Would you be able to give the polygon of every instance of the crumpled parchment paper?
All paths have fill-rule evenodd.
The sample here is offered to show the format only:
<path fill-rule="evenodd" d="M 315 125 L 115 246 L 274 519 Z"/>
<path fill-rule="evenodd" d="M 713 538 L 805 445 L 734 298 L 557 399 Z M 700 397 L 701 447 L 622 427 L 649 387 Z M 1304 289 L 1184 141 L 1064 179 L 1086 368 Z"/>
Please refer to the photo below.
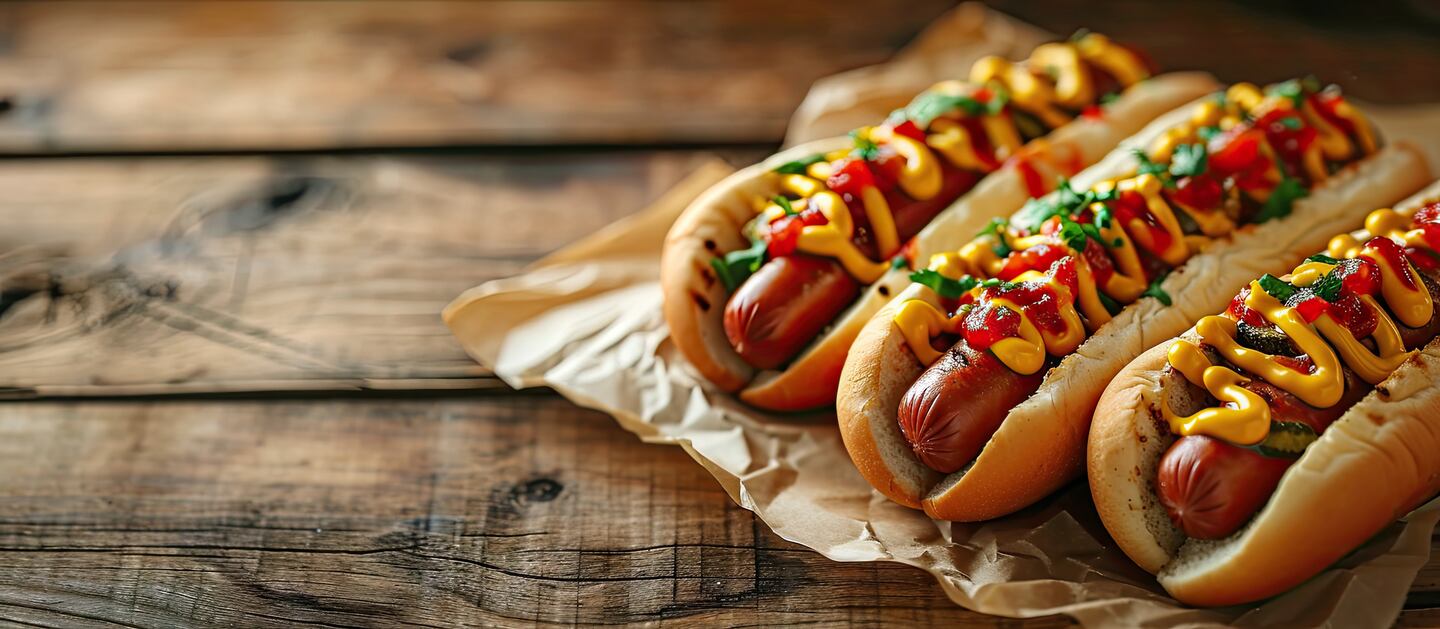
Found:
<path fill-rule="evenodd" d="M 678 444 L 711 473 L 737 503 L 754 512 L 779 535 L 839 561 L 895 561 L 930 571 L 954 602 L 980 612 L 1021 618 L 1064 613 L 1088 626 L 1273 625 L 1387 626 L 1398 615 L 1413 578 L 1431 555 L 1431 535 L 1440 517 L 1440 500 L 1420 508 L 1331 569 L 1294 590 L 1257 606 L 1199 610 L 1179 605 L 1114 546 L 1097 518 L 1082 480 L 1023 512 L 992 522 L 973 524 L 940 522 L 889 502 L 870 488 L 850 462 L 830 413 L 779 416 L 759 412 L 712 388 L 690 369 L 669 339 L 661 311 L 658 263 L 665 232 L 689 202 L 735 169 L 718 160 L 699 169 L 647 209 L 537 262 L 522 275 L 488 283 L 462 294 L 444 312 L 445 319 L 468 352 L 515 388 L 548 386 L 580 405 L 602 410 L 648 442 Z M 1044 33 L 976 5 L 965 5 L 941 20 L 891 64 L 853 71 L 820 81 L 795 116 L 788 143 L 821 137 L 878 119 L 939 78 L 964 76 L 974 58 L 991 53 L 1022 58 Z M 1410 108 L 1376 116 L 1391 137 L 1429 138 L 1430 158 L 1440 165 L 1440 109 Z"/>

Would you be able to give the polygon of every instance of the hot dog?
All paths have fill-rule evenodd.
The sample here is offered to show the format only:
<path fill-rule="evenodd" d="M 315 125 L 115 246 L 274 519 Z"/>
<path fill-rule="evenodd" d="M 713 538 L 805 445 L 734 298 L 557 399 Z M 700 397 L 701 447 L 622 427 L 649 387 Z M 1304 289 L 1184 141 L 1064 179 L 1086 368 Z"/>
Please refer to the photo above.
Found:
<path fill-rule="evenodd" d="M 727 336 L 739 355 L 752 365 L 769 369 L 779 367 L 803 347 L 807 339 L 820 332 L 837 314 L 851 303 L 859 292 L 859 286 L 834 260 L 806 255 L 779 257 L 762 266 L 751 281 L 743 285 L 726 305 L 724 323 Z"/>
<path fill-rule="evenodd" d="M 666 320 L 677 348 L 706 379 L 756 406 L 777 410 L 802 410 L 832 404 L 844 356 L 863 322 L 904 285 L 910 260 L 947 247 L 974 230 L 992 213 L 1018 208 L 1028 197 L 1050 190 L 1059 176 L 1069 175 L 1099 159 L 1118 142 L 1161 113 L 1215 89 L 1209 76 L 1194 73 L 1154 76 L 1147 57 L 1094 33 L 1042 46 L 1024 63 L 989 57 L 977 61 L 967 81 L 942 81 L 880 124 L 858 129 L 848 138 L 824 140 L 791 149 L 725 179 L 695 201 L 670 230 L 662 258 L 661 279 Z M 825 289 L 806 293 L 805 305 L 788 292 L 812 283 Z M 799 255 L 826 258 L 828 265 L 784 262 Z M 846 300 L 817 298 L 840 296 L 850 284 L 859 289 Z"/>
<path fill-rule="evenodd" d="M 1431 376 L 1440 365 L 1440 273 L 1431 255 L 1440 248 L 1440 182 L 1391 209 L 1376 210 L 1365 217 L 1365 229 L 1331 238 L 1325 249 L 1281 276 L 1265 275 L 1249 284 L 1222 314 L 1202 317 L 1191 330 L 1139 356 L 1112 382 L 1099 403 L 1089 438 L 1088 466 L 1092 492 L 1103 523 L 1123 550 L 1180 601 L 1198 605 L 1231 605 L 1270 597 L 1307 580 L 1440 489 L 1440 393 Z"/>
<path fill-rule="evenodd" d="M 1024 508 L 1079 475 L 1092 411 L 1107 381 L 1142 350 L 1143 338 L 1165 338 L 1190 324 L 1189 314 L 1223 306 L 1249 277 L 1248 269 L 1214 263 L 1242 251 L 1262 252 L 1277 240 L 1322 247 L 1321 236 L 1358 219 L 1357 199 L 1366 205 L 1390 203 L 1420 188 L 1430 178 L 1422 156 L 1405 144 L 1378 150 L 1378 132 L 1338 92 L 1307 81 L 1290 81 L 1264 89 L 1241 83 L 1162 118 L 1103 161 L 1047 197 L 1034 200 L 953 251 L 935 254 L 905 290 L 864 326 L 844 366 L 836 404 L 841 432 L 853 461 L 875 488 L 901 504 L 921 507 L 933 518 L 969 521 L 990 519 Z M 934 348 L 937 337 L 965 344 L 950 354 Z M 985 353 L 991 360 L 953 361 L 955 354 Z M 1293 252 L 1253 256 L 1285 262 Z M 1177 513 L 1189 502 L 1176 492 Z"/>

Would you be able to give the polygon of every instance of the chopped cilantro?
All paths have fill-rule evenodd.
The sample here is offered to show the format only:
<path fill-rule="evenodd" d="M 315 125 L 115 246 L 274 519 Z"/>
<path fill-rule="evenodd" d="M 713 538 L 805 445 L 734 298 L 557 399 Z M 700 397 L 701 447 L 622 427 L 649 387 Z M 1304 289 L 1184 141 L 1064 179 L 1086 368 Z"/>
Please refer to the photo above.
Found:
<path fill-rule="evenodd" d="M 1078 222 L 1065 215 L 1060 215 L 1061 227 L 1058 236 L 1071 249 L 1077 252 L 1084 252 L 1089 240 L 1094 240 L 1104 246 L 1105 242 L 1096 224 Z"/>
<path fill-rule="evenodd" d="M 1279 124 L 1290 130 L 1298 130 L 1304 125 L 1299 118 L 1295 116 L 1288 116 L 1278 120 Z"/>
<path fill-rule="evenodd" d="M 891 269 L 897 270 L 907 268 L 910 266 L 909 260 L 902 254 L 894 256 L 891 261 Z"/>
<path fill-rule="evenodd" d="M 1267 95 L 1289 98 L 1297 108 L 1301 106 L 1306 96 L 1311 93 L 1318 92 L 1320 88 L 1318 79 L 1313 76 L 1308 76 L 1303 79 L 1293 79 L 1270 86 L 1267 90 Z"/>
<path fill-rule="evenodd" d="M 878 145 L 865 134 L 858 129 L 849 132 L 854 144 L 854 148 L 851 152 L 852 155 L 867 161 L 874 161 L 878 156 Z"/>
<path fill-rule="evenodd" d="M 1142 295 L 1152 297 L 1159 301 L 1163 305 L 1168 307 L 1172 305 L 1172 300 L 1169 294 L 1161 288 L 1161 285 L 1168 275 L 1168 270 L 1158 275 L 1149 285 Z"/>
<path fill-rule="evenodd" d="M 992 89 L 992 97 L 989 102 L 983 103 L 971 96 L 965 95 L 953 95 L 936 92 L 924 92 L 917 97 L 899 113 L 922 129 L 927 128 L 933 120 L 945 114 L 958 109 L 970 116 L 992 115 L 997 114 L 1003 109 L 1008 99 L 1008 93 L 997 87 Z"/>
<path fill-rule="evenodd" d="M 1094 223 L 1100 228 L 1109 228 L 1113 221 L 1113 212 L 1111 208 L 1108 204 L 1101 202 L 1099 209 L 1094 212 Z"/>
<path fill-rule="evenodd" d="M 1338 265 L 1341 261 L 1325 254 L 1315 254 L 1306 258 L 1306 261 L 1313 262 L 1319 262 L 1334 265 Z"/>
<path fill-rule="evenodd" d="M 953 279 L 945 276 L 936 271 L 929 269 L 923 269 L 912 273 L 909 277 L 913 282 L 921 284 L 930 288 L 942 297 L 951 298 L 958 298 L 980 283 L 970 275 L 963 276 L 959 279 Z"/>
<path fill-rule="evenodd" d="M 1211 140 L 1222 133 L 1221 129 L 1217 126 L 1207 126 L 1205 127 L 1201 127 L 1196 130 L 1196 133 L 1199 138 L 1207 142 L 1211 141 Z"/>
<path fill-rule="evenodd" d="M 1175 147 L 1169 169 L 1169 173 L 1175 177 L 1198 176 L 1206 171 L 1208 164 L 1208 156 L 1205 144 L 1194 144 L 1180 145 Z"/>
<path fill-rule="evenodd" d="M 1003 258 L 1009 255 L 1012 250 L 1006 238 L 1006 231 L 1009 224 L 1007 220 L 1003 218 L 996 217 L 991 219 L 985 228 L 981 230 L 977 236 L 994 235 L 997 242 L 993 249 L 997 256 Z"/>
<path fill-rule="evenodd" d="M 1289 215 L 1295 201 L 1308 196 L 1308 191 L 1299 180 L 1281 175 L 1283 179 L 1275 188 L 1254 219 L 1255 224 Z"/>
<path fill-rule="evenodd" d="M 1131 150 L 1138 164 L 1137 175 L 1142 175 L 1149 174 L 1158 177 L 1161 181 L 1163 186 L 1167 188 L 1174 188 L 1175 184 L 1169 176 L 1169 167 L 1164 164 L 1157 163 L 1150 159 L 1144 150 L 1138 148 Z"/>
<path fill-rule="evenodd" d="M 1029 200 L 1015 216 L 1014 223 L 1030 232 L 1038 231 L 1042 225 L 1053 217 L 1058 216 L 1068 218 L 1094 203 L 1101 203 L 1116 199 L 1119 194 L 1114 190 L 1099 192 L 1090 189 L 1083 193 L 1077 192 L 1070 186 L 1067 180 L 1062 179 L 1053 194 L 1043 198 Z"/>
<path fill-rule="evenodd" d="M 782 195 L 777 195 L 773 198 L 773 202 L 777 205 L 782 208 L 786 215 L 793 215 L 797 214 L 788 198 Z"/>
<path fill-rule="evenodd" d="M 782 174 L 805 174 L 809 165 L 824 161 L 824 154 L 815 154 L 800 159 L 787 162 L 775 168 L 774 172 Z"/>
<path fill-rule="evenodd" d="M 1102 291 L 1097 291 L 1096 294 L 1108 313 L 1113 316 L 1118 314 L 1123 310 L 1123 306 Z"/>
<path fill-rule="evenodd" d="M 1107 106 L 1120 98 L 1121 94 L 1118 92 L 1108 92 L 1100 96 L 1098 102 L 1103 106 Z"/>
<path fill-rule="evenodd" d="M 710 263 L 716 274 L 729 292 L 733 292 L 753 273 L 757 270 L 766 259 L 767 243 L 762 240 L 755 240 L 750 248 L 730 252 L 721 257 L 711 258 Z"/>
<path fill-rule="evenodd" d="M 1338 273 L 1333 270 L 1323 276 L 1312 285 L 1309 288 L 1315 295 L 1328 302 L 1334 302 L 1339 296 L 1340 292 L 1343 287 L 1343 277 Z"/>
<path fill-rule="evenodd" d="M 1259 285 L 1266 293 L 1280 301 L 1284 302 L 1292 297 L 1295 292 L 1295 288 L 1290 284 L 1272 275 L 1267 273 L 1258 280 Z"/>
<path fill-rule="evenodd" d="M 989 278 L 978 283 L 978 286 L 989 288 L 997 288 L 1002 292 L 1012 290 L 1018 286 L 1017 283 L 1001 280 L 997 278 Z"/>

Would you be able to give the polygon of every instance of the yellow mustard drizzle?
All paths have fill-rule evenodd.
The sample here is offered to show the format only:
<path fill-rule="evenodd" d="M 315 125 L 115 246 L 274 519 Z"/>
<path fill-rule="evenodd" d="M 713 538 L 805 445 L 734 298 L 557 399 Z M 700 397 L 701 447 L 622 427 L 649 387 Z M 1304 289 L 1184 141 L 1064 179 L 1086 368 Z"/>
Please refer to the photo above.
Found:
<path fill-rule="evenodd" d="M 1067 247 L 1067 254 L 1075 260 L 1079 293 L 1070 303 L 1079 303 L 1086 327 L 1092 332 L 1111 319 L 1099 292 L 1123 305 L 1137 301 L 1148 288 L 1144 267 L 1136 246 L 1146 249 L 1171 267 L 1179 266 L 1214 239 L 1234 232 L 1236 219 L 1225 211 L 1225 206 L 1239 207 L 1233 196 L 1219 208 L 1192 208 L 1172 203 L 1162 195 L 1163 180 L 1149 173 L 1097 185 L 1096 192 L 1138 193 L 1154 226 L 1142 216 L 1129 218 L 1123 226 L 1116 220 L 1098 230 L 1114 268 L 1102 286 L 1097 286 L 1087 259 Z M 1150 153 L 1151 159 L 1164 164 L 1172 159 L 1177 146 L 1203 141 L 1198 130 L 1205 127 L 1231 128 L 1276 109 L 1294 110 L 1294 101 L 1287 97 L 1266 95 L 1259 87 L 1248 83 L 1232 84 L 1221 99 L 1207 99 L 1197 104 L 1190 117 L 1158 138 Z M 930 268 L 953 279 L 968 275 L 982 279 L 997 276 L 1005 262 L 994 250 L 1003 241 L 1011 250 L 1023 250 L 1043 244 L 1060 245 L 1055 237 L 1041 234 L 1019 236 L 1003 231 L 981 235 L 955 252 L 934 255 Z M 894 320 L 916 356 L 928 364 L 940 355 L 930 345 L 931 337 L 948 330 L 925 322 L 948 321 L 943 313 L 921 300 L 905 306 L 914 311 Z M 1268 157 L 1268 170 L 1262 175 L 1270 184 L 1270 188 L 1245 192 L 1263 202 L 1283 178 L 1279 160 L 1267 138 L 1258 148 Z M 1325 400 L 1318 385 L 1303 385 L 1338 374 L 1338 359 L 1333 359 L 1333 368 L 1307 380 L 1295 380 L 1294 386 L 1308 387 L 1311 400 Z M 1038 58 L 1057 68 L 1070 67 L 1071 57 L 1058 51 L 1046 50 Z M 1309 147 L 1319 170 L 1310 173 L 1317 182 L 1326 175 L 1324 154 L 1318 140 Z M 1204 236 L 1184 234 L 1175 207 L 1184 210 L 1195 222 Z M 1009 66 L 993 60 L 982 69 L 993 79 L 1010 72 Z M 1346 146 L 1329 148 L 1348 158 L 1355 153 L 1348 137 L 1339 134 Z M 1234 377 L 1212 376 L 1217 387 L 1239 388 Z M 1256 358 L 1255 368 L 1292 371 L 1266 358 L 1262 366 Z M 1407 236 L 1417 241 L 1424 237 L 1418 229 Z M 1104 204 L 1095 202 L 1090 209 L 1098 214 Z M 1203 384 L 1202 372 L 1195 371 L 1195 383 Z M 1164 232 L 1164 247 L 1157 237 L 1156 228 Z M 1383 366 L 1388 357 L 1371 361 Z M 1412 296 L 1396 296 L 1395 300 L 1416 299 Z M 1226 194 L 1240 194 L 1234 186 Z M 1214 425 L 1209 420 L 1195 425 Z M 1277 379 L 1290 378 L 1277 372 Z M 1081 89 L 1067 83 L 1066 89 Z M 1258 408 L 1249 402 L 1243 408 Z M 1231 392 L 1229 400 L 1241 395 Z"/>
<path fill-rule="evenodd" d="M 1400 213 L 1387 208 L 1367 215 L 1366 229 L 1332 238 L 1326 254 L 1335 258 L 1366 258 L 1380 269 L 1380 291 L 1388 308 L 1383 308 L 1371 295 L 1359 295 L 1360 301 L 1375 314 L 1376 328 L 1369 336 L 1376 349 L 1372 351 L 1328 310 L 1307 325 L 1294 309 L 1286 307 L 1260 287 L 1259 282 L 1253 282 L 1245 305 L 1279 327 L 1302 353 L 1308 355 L 1315 367 L 1306 375 L 1279 364 L 1272 355 L 1239 346 L 1235 341 L 1236 323 L 1227 317 L 1207 316 L 1196 325 L 1196 332 L 1227 361 L 1291 393 L 1311 406 L 1326 408 L 1338 402 L 1344 392 L 1345 383 L 1340 360 L 1368 384 L 1379 384 L 1415 352 L 1405 350 L 1395 318 L 1409 327 L 1423 327 L 1433 315 L 1433 296 L 1407 259 L 1402 270 L 1393 267 L 1371 247 L 1362 244 L 1376 235 L 1407 243 L 1418 230 L 1409 229 L 1411 212 Z M 1176 416 L 1166 404 L 1162 410 L 1171 430 L 1180 435 L 1206 434 L 1240 444 L 1256 444 L 1268 434 L 1271 419 L 1268 406 L 1257 397 L 1242 401 L 1234 389 L 1247 380 L 1229 367 L 1214 366 L 1192 342 L 1179 340 L 1169 350 L 1169 364 L 1223 403 L 1220 408 L 1208 408 L 1188 417 Z M 1296 287 L 1311 286 L 1334 267 L 1323 262 L 1308 261 L 1296 267 L 1288 277 Z M 1416 289 L 1408 288 L 1400 279 L 1399 272 L 1409 274 Z M 1210 377 L 1210 372 L 1229 372 L 1223 379 Z M 1410 246 L 1428 246 L 1416 237 Z"/>
<path fill-rule="evenodd" d="M 1184 340 L 1175 343 L 1168 352 L 1169 360 L 1189 381 L 1210 391 L 1218 399 L 1233 405 L 1204 409 L 1190 416 L 1179 417 L 1171 409 L 1167 400 L 1162 402 L 1162 412 L 1172 431 L 1181 434 L 1195 434 L 1200 427 L 1208 433 L 1234 443 L 1245 445 L 1257 444 L 1268 436 L 1270 415 L 1269 408 L 1262 398 L 1242 386 L 1250 381 L 1232 370 L 1212 365 L 1197 346 Z M 1262 423 L 1255 418 L 1264 418 Z"/>
<path fill-rule="evenodd" d="M 1079 335 L 1073 342 L 1046 344 L 1052 355 L 1061 356 L 1068 354 L 1085 338 L 1084 330 L 1094 331 L 1112 318 L 1100 296 L 1100 292 L 1123 304 L 1138 300 L 1148 287 L 1142 263 L 1134 244 L 1135 240 L 1172 266 L 1182 264 L 1193 252 L 1196 239 L 1184 237 L 1173 210 L 1161 194 L 1161 181 L 1153 175 L 1146 174 L 1100 185 L 1096 189 L 1112 189 L 1139 194 L 1144 201 L 1145 208 L 1171 238 L 1168 247 L 1159 248 L 1150 235 L 1151 227 L 1137 217 L 1122 227 L 1117 221 L 1099 229 L 1102 239 L 1116 246 L 1106 245 L 1114 262 L 1113 272 L 1103 286 L 1097 286 L 1093 273 L 1083 255 L 1066 247 L 1066 254 L 1075 260 L 1078 294 L 1070 297 L 1068 289 L 1057 285 L 1057 293 L 1066 295 L 1061 316 L 1073 315 L 1077 302 L 1084 315 L 1083 324 L 1076 313 L 1073 326 L 1067 323 L 1067 332 Z M 982 235 L 955 252 L 939 253 L 932 257 L 929 268 L 954 279 L 967 275 L 982 279 L 995 277 L 1003 267 L 1004 261 L 994 250 L 999 238 L 1007 238 L 1007 243 L 1013 250 L 1022 250 L 1043 244 L 1065 247 L 1054 235 L 1039 234 L 1011 238 L 1007 233 Z M 897 317 L 896 322 L 916 356 L 928 364 L 939 356 L 931 348 L 929 339 L 945 330 L 923 323 L 945 316 L 926 302 L 916 301 L 914 308 L 930 308 L 934 315 Z M 991 348 L 1009 367 L 1012 362 L 1001 355 L 999 343 Z M 1013 281 L 1021 281 L 1030 274 L 1043 275 L 1028 270 Z M 1017 355 L 1013 361 L 1019 363 L 1022 359 Z M 1034 373 L 1015 369 L 1019 373 Z M 1093 242 L 1088 246 L 1100 246 Z"/>
<path fill-rule="evenodd" d="M 1059 316 L 1065 328 L 1057 333 L 1041 330 L 1022 306 L 1002 296 L 995 298 L 991 304 L 1011 311 L 1020 317 L 1019 336 L 998 340 L 989 349 L 1008 368 L 1020 374 L 1032 374 L 1043 368 L 1046 354 L 1063 355 L 1073 352 L 1086 337 L 1085 328 L 1075 307 L 1075 301 L 1065 285 L 1038 271 L 1028 271 L 1016 277 L 1013 282 L 1032 282 L 1045 284 L 1054 295 Z M 942 333 L 959 334 L 968 310 L 949 316 L 925 301 L 912 299 L 903 303 L 893 319 L 915 355 L 924 365 L 932 364 L 942 353 L 933 348 L 929 340 Z M 962 276 L 955 265 L 958 258 L 950 254 L 936 254 L 928 267 L 954 280 Z M 1080 276 L 1079 285 L 1094 284 L 1086 273 Z M 984 288 L 978 286 L 970 290 L 972 297 L 977 297 Z M 1104 311 L 1103 305 L 1097 303 L 1093 305 Z"/>
<path fill-rule="evenodd" d="M 1053 129 L 1069 121 L 1069 116 L 1055 105 L 1080 109 L 1095 100 L 1090 70 L 1081 63 L 1082 58 L 1098 65 L 1127 87 L 1147 77 L 1147 72 L 1134 55 L 1099 35 L 1091 34 L 1075 43 L 1054 43 L 1039 47 L 1025 64 L 1014 64 L 995 57 L 978 60 L 972 72 L 972 85 L 950 80 L 936 84 L 930 91 L 950 95 L 969 95 L 976 85 L 997 85 L 1005 89 L 1017 107 L 1031 110 Z M 858 136 L 889 146 L 905 160 L 896 182 L 906 194 L 920 202 L 935 197 L 943 187 L 943 172 L 936 151 L 957 168 L 982 172 L 994 171 L 1009 157 L 1019 153 L 1024 142 L 1011 116 L 1004 111 L 979 115 L 978 123 L 995 155 L 983 156 L 976 149 L 977 141 L 954 112 L 931 120 L 924 142 L 894 132 L 887 126 L 857 129 Z M 847 215 L 839 219 L 845 204 L 815 197 L 826 190 L 824 182 L 833 171 L 832 161 L 845 157 L 843 151 L 826 155 L 826 160 L 806 166 L 806 175 L 779 174 L 778 189 L 799 197 L 792 208 L 818 207 L 831 224 L 804 227 L 796 249 L 806 253 L 836 257 L 850 274 L 863 283 L 872 283 L 883 274 L 884 264 L 871 261 L 851 243 L 840 242 L 853 236 L 853 226 Z M 860 191 L 859 199 L 871 227 L 881 259 L 894 255 L 901 245 L 892 209 L 879 189 L 869 185 Z M 784 209 L 768 199 L 756 199 L 757 211 L 769 222 L 784 216 Z M 1045 69 L 1054 86 L 1036 74 L 1035 68 Z M 1054 116 L 1040 115 L 1039 110 L 1053 111 Z"/>

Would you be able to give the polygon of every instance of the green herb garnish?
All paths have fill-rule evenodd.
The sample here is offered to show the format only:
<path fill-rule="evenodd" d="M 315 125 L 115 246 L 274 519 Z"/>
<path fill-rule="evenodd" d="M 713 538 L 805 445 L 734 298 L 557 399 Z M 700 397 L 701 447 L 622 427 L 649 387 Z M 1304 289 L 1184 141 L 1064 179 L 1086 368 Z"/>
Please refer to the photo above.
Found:
<path fill-rule="evenodd" d="M 1298 130 L 1304 125 L 1299 118 L 1294 116 L 1289 116 L 1284 118 L 1279 119 L 1278 123 L 1290 130 Z"/>
<path fill-rule="evenodd" d="M 900 255 L 896 255 L 891 261 L 890 267 L 894 270 L 909 268 L 910 264 L 908 259 L 902 254 Z"/>
<path fill-rule="evenodd" d="M 1295 294 L 1295 288 L 1290 284 L 1272 275 L 1267 273 L 1258 280 L 1259 285 L 1266 293 L 1282 302 L 1289 300 Z"/>
<path fill-rule="evenodd" d="M 975 278 L 969 275 L 963 276 L 959 279 L 953 279 L 945 276 L 934 270 L 928 269 L 923 269 L 912 273 L 909 277 L 912 281 L 928 287 L 941 296 L 948 298 L 958 298 L 979 284 Z"/>
<path fill-rule="evenodd" d="M 1274 85 L 1266 90 L 1268 95 L 1284 97 L 1291 99 L 1295 106 L 1299 108 L 1308 94 L 1318 92 L 1320 88 L 1319 80 L 1313 76 L 1308 76 L 1302 79 L 1292 79 Z"/>
<path fill-rule="evenodd" d="M 995 236 L 996 244 L 991 248 L 997 256 L 1003 258 L 1009 255 L 1013 251 L 1006 238 L 1007 229 L 1009 224 L 1007 220 L 1003 218 L 996 217 L 991 219 L 987 226 L 978 233 L 976 237 L 990 235 Z"/>
<path fill-rule="evenodd" d="M 1289 215 L 1296 200 L 1306 197 L 1309 192 L 1299 180 L 1281 175 L 1283 179 L 1275 188 L 1254 219 L 1255 224 Z"/>
<path fill-rule="evenodd" d="M 1097 294 L 1102 304 L 1108 313 L 1113 316 L 1118 314 L 1123 310 L 1123 306 L 1102 291 L 1097 291 Z"/>
<path fill-rule="evenodd" d="M 755 240 L 750 248 L 730 252 L 721 257 L 712 258 L 709 263 L 729 292 L 733 292 L 752 274 L 757 271 L 766 259 L 767 243 L 762 240 Z"/>
<path fill-rule="evenodd" d="M 1167 188 L 1175 188 L 1174 182 L 1169 176 L 1169 167 L 1164 164 L 1154 162 L 1143 149 L 1133 149 L 1132 152 L 1138 164 L 1136 175 L 1144 175 L 1149 174 L 1158 177 L 1161 181 L 1163 186 Z"/>
<path fill-rule="evenodd" d="M 922 129 L 927 129 L 933 120 L 957 109 L 963 110 L 968 116 L 979 116 L 990 112 L 989 107 L 972 97 L 964 95 L 949 95 L 937 92 L 923 92 L 902 110 L 904 118 L 910 120 Z"/>
<path fill-rule="evenodd" d="M 1306 261 L 1313 262 L 1319 262 L 1333 265 L 1337 265 L 1342 261 L 1325 254 L 1315 254 L 1306 258 Z"/>
<path fill-rule="evenodd" d="M 781 208 L 787 216 L 797 214 L 788 198 L 782 195 L 777 195 L 773 198 L 773 202 Z"/>
<path fill-rule="evenodd" d="M 808 166 L 825 160 L 823 154 L 815 154 L 800 159 L 787 162 L 775 168 L 774 172 L 782 174 L 806 174 Z"/>
<path fill-rule="evenodd" d="M 1198 176 L 1206 171 L 1208 164 L 1208 156 L 1205 144 L 1194 144 L 1182 145 L 1175 147 L 1168 172 L 1175 177 Z"/>
<path fill-rule="evenodd" d="M 1098 103 L 1103 106 L 1107 106 L 1120 98 L 1121 94 L 1118 92 L 1107 92 L 1099 97 Z"/>
<path fill-rule="evenodd" d="M 1147 288 L 1142 294 L 1142 296 L 1149 296 L 1154 298 L 1164 305 L 1168 307 L 1172 305 L 1172 300 L 1169 294 L 1161 288 L 1161 285 L 1168 275 L 1168 271 L 1162 273 L 1152 280 Z"/>
<path fill-rule="evenodd" d="M 857 129 L 850 132 L 850 136 L 855 145 L 850 154 L 866 161 L 873 161 L 879 156 L 879 146 L 864 133 Z"/>
<path fill-rule="evenodd" d="M 1222 133 L 1222 130 L 1217 126 L 1207 126 L 1196 129 L 1196 133 L 1199 138 L 1207 142 L 1211 141 L 1214 138 Z"/>
<path fill-rule="evenodd" d="M 1017 283 L 1001 280 L 997 278 L 991 278 L 979 282 L 978 286 L 989 288 L 997 288 L 1002 292 L 1013 290 L 1019 286 Z"/>

